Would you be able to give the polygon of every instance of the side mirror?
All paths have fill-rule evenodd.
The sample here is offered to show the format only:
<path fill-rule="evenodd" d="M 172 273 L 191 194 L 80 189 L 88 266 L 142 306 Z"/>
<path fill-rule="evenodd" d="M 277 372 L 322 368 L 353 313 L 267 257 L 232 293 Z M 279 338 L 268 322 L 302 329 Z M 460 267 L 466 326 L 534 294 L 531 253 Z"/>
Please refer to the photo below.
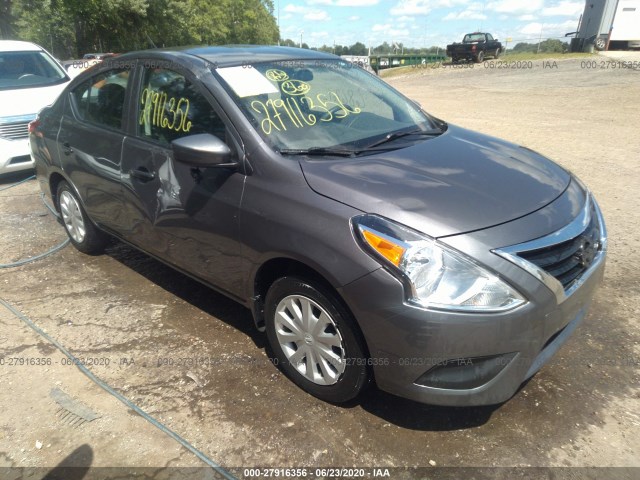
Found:
<path fill-rule="evenodd" d="M 171 144 L 175 160 L 196 167 L 212 167 L 237 168 L 238 164 L 231 160 L 231 151 L 225 143 L 213 135 L 206 133 L 183 137 L 172 141 Z"/>

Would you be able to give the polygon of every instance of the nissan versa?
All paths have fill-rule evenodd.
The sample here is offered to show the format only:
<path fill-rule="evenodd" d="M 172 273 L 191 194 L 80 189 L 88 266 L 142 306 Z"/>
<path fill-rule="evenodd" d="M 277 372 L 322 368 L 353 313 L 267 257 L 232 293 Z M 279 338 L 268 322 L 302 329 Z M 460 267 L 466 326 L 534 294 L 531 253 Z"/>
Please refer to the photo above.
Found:
<path fill-rule="evenodd" d="M 58 211 L 74 246 L 91 255 L 102 250 L 113 235 L 249 307 L 258 328 L 265 331 L 278 366 L 299 387 L 323 400 L 340 403 L 354 398 L 371 383 L 388 392 L 425 403 L 462 406 L 503 403 L 557 351 L 581 322 L 604 270 L 607 232 L 598 205 L 586 187 L 568 171 L 529 149 L 445 123 L 431 115 L 373 75 L 334 56 L 307 50 L 271 47 L 204 47 L 178 50 L 143 51 L 109 59 L 76 77 L 52 106 L 45 108 L 29 126 L 31 147 L 41 188 Z"/>

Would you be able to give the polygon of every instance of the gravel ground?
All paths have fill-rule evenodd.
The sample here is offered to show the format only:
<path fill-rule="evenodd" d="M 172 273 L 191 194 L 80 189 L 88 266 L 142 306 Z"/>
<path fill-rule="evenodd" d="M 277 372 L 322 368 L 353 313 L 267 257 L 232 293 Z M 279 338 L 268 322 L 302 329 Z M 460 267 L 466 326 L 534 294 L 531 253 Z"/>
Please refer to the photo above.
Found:
<path fill-rule="evenodd" d="M 426 110 L 450 122 L 523 144 L 551 157 L 580 176 L 598 198 L 609 226 L 610 250 L 604 286 L 597 293 L 587 319 L 556 357 L 507 403 L 494 407 L 459 409 L 424 406 L 373 390 L 360 402 L 342 408 L 325 404 L 301 392 L 267 361 L 264 337 L 253 329 L 249 311 L 122 244 L 114 244 L 104 256 L 88 257 L 69 247 L 39 262 L 0 272 L 0 298 L 15 306 L 77 356 L 93 360 L 89 370 L 219 463 L 229 467 L 284 466 L 533 467 L 640 467 L 640 390 L 637 386 L 640 372 L 640 276 L 638 191 L 640 186 L 640 71 L 603 65 L 587 69 L 581 60 L 560 60 L 548 65 L 535 61 L 532 68 L 513 69 L 440 67 L 391 78 L 388 82 L 423 105 Z M 202 466 L 196 457 L 100 389 L 73 367 L 64 365 L 60 353 L 0 305 L 0 355 L 6 359 L 0 370 L 0 467 L 53 467 L 70 455 L 80 464 L 98 466 Z M 36 181 L 0 192 L 0 264 L 41 253 L 64 240 L 64 232 L 40 202 Z M 74 428 L 56 416 L 57 404 L 48 396 L 51 388 L 59 388 L 99 414 L 100 418 Z M 9 358 L 51 358 L 51 365 L 8 365 Z"/>

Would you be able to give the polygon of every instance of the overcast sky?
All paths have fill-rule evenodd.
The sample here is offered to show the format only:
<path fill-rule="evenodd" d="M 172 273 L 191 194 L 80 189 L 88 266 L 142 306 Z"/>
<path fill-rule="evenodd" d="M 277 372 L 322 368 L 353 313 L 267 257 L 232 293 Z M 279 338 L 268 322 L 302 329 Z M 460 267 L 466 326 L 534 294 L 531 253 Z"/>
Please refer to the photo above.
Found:
<path fill-rule="evenodd" d="M 542 39 L 562 36 L 577 29 L 579 17 L 583 13 L 585 2 L 569 0 L 406 0 L 274 0 L 282 37 L 300 41 L 301 31 L 303 41 L 313 47 L 336 44 L 349 45 L 359 41 L 367 45 L 377 45 L 383 42 L 401 42 L 408 46 L 442 46 L 460 40 L 465 33 L 479 30 L 489 32 L 503 41 L 510 37 L 513 44 L 522 41 L 536 43 L 542 31 Z"/>

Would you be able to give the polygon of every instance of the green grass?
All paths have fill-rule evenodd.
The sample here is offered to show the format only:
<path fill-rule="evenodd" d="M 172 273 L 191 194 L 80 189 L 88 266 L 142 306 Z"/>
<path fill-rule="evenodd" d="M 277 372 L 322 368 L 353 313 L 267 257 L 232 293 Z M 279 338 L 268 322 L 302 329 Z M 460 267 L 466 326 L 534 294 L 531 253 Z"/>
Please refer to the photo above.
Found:
<path fill-rule="evenodd" d="M 497 60 L 508 61 L 523 61 L 546 60 L 586 59 L 597 57 L 597 54 L 583 53 L 563 53 L 543 52 L 539 54 L 531 52 L 515 53 L 508 51 Z M 417 68 L 413 66 L 404 66 L 381 70 L 379 75 L 383 78 L 387 78 L 420 73 L 425 71 L 425 68 Z M 432 68 L 441 68 L 440 64 L 426 64 Z M 496 61 L 492 57 L 486 61 Z M 446 63 L 450 64 L 451 60 L 447 58 Z"/>

